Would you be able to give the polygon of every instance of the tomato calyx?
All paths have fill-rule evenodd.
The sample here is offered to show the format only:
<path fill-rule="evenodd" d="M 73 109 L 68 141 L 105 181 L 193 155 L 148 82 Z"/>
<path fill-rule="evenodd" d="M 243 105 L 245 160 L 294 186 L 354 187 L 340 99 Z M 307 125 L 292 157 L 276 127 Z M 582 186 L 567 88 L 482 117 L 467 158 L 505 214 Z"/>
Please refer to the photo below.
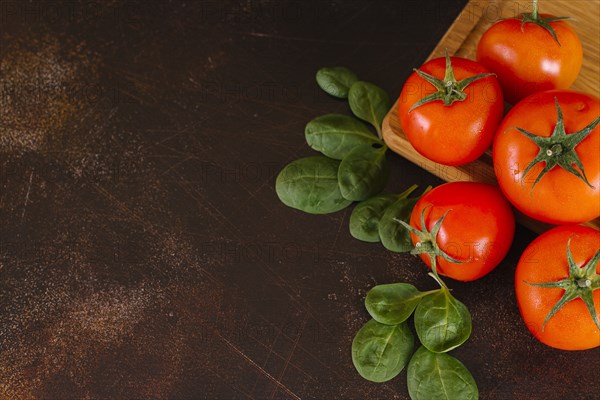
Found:
<path fill-rule="evenodd" d="M 537 25 L 543 28 L 550 33 L 550 34 L 560 47 L 561 45 L 557 37 L 556 33 L 550 24 L 552 22 L 562 20 L 570 19 L 570 17 L 550 17 L 544 18 L 539 16 L 537 2 L 537 0 L 533 0 L 532 13 L 526 13 L 522 14 L 521 31 L 523 31 L 523 26 L 527 23 L 532 23 Z"/>
<path fill-rule="evenodd" d="M 485 73 L 476 75 L 457 81 L 455 77 L 451 63 L 450 57 L 446 50 L 446 65 L 445 76 L 443 80 L 435 77 L 427 73 L 417 69 L 413 69 L 420 77 L 424 79 L 436 88 L 437 92 L 428 95 L 415 102 L 408 112 L 420 106 L 430 102 L 439 100 L 443 102 L 445 106 L 449 106 L 456 101 L 464 101 L 468 95 L 464 92 L 465 88 L 475 81 L 490 76 L 496 76 L 492 73 Z"/>
<path fill-rule="evenodd" d="M 600 258 L 600 250 L 597 250 L 593 257 L 581 268 L 574 262 L 570 247 L 571 239 L 568 240 L 567 247 L 567 255 L 569 270 L 569 277 L 558 281 L 538 283 L 532 283 L 525 281 L 528 285 L 546 288 L 559 288 L 565 291 L 562 297 L 558 300 L 544 320 L 542 327 L 543 332 L 546 324 L 562 307 L 571 301 L 580 298 L 585 304 L 596 326 L 600 329 L 600 324 L 594 307 L 593 292 L 600 288 L 600 275 L 595 272 Z"/>
<path fill-rule="evenodd" d="M 450 210 L 446 211 L 436 222 L 431 230 L 427 230 L 425 222 L 425 212 L 431 205 L 422 209 L 420 217 L 421 230 L 415 228 L 402 220 L 396 219 L 396 221 L 402 224 L 407 230 L 416 235 L 419 239 L 410 253 L 413 255 L 427 254 L 430 258 L 431 262 L 431 266 L 434 277 L 443 288 L 448 288 L 439 277 L 437 270 L 437 257 L 440 257 L 452 263 L 462 263 L 461 261 L 454 258 L 449 255 L 442 250 L 437 243 L 437 236 L 443 222 Z"/>
<path fill-rule="evenodd" d="M 536 178 L 531 188 L 531 191 L 545 174 L 558 165 L 568 172 L 579 178 L 591 188 L 594 188 L 587 179 L 583 165 L 575 149 L 575 147 L 589 135 L 600 122 L 600 117 L 598 117 L 588 125 L 579 131 L 570 134 L 566 134 L 562 112 L 556 97 L 555 101 L 557 113 L 557 121 L 553 131 L 549 137 L 543 137 L 529 132 L 516 126 L 517 130 L 535 143 L 539 148 L 538 154 L 529 164 L 524 171 L 521 180 L 523 184 L 528 172 L 536 165 L 541 162 L 545 162 L 545 166 Z M 574 165 L 579 169 L 577 170 Z"/>

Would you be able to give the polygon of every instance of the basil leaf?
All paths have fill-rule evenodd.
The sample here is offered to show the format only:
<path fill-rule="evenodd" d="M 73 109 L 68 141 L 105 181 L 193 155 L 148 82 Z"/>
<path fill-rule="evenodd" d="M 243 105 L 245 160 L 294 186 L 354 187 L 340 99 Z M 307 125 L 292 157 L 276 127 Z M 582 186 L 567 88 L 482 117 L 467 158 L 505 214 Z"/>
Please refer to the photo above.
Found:
<path fill-rule="evenodd" d="M 430 351 L 425 347 L 421 346 L 412 357 L 407 369 L 407 384 L 410 397 L 413 400 L 429 400 L 433 399 L 440 400 L 477 400 L 479 395 L 478 389 L 475 381 L 473 377 L 466 367 L 457 359 L 445 353 L 434 353 Z"/>
<path fill-rule="evenodd" d="M 333 67 L 329 68 L 325 67 L 318 70 L 316 76 L 316 80 L 318 84 L 324 91 L 333 96 L 344 99 L 348 97 L 348 93 L 350 88 L 354 82 L 358 81 L 358 78 L 356 74 L 350 70 L 344 67 Z"/>
<path fill-rule="evenodd" d="M 307 124 L 305 130 L 305 137 L 309 146 L 329 157 L 340 160 L 344 158 L 350 151 L 359 146 L 363 146 L 367 147 L 375 144 L 379 144 L 383 145 L 383 142 L 378 138 L 361 122 L 350 116 L 338 114 L 327 114 L 314 119 Z"/>
<path fill-rule="evenodd" d="M 295 161 L 284 167 L 277 177 L 275 187 L 279 199 L 288 206 L 311 214 L 324 214 L 338 211 L 348 206 L 351 202 L 343 197 L 340 191 L 337 177 L 340 162 L 321 155 L 303 158 Z"/>
<path fill-rule="evenodd" d="M 348 97 L 351 110 L 356 116 L 372 124 L 376 129 L 380 134 L 382 122 L 390 107 L 390 101 L 388 96 L 384 90 L 370 83 L 362 81 L 358 81 L 351 86 Z"/>
<path fill-rule="evenodd" d="M 379 233 L 382 243 L 386 249 L 395 252 L 409 252 L 413 247 L 410 232 L 395 220 L 397 219 L 402 220 L 408 223 L 413 209 L 419 198 L 401 198 L 387 208 L 380 220 L 379 225 Z"/>
<path fill-rule="evenodd" d="M 414 319 L 415 330 L 422 344 L 431 351 L 436 352 L 446 352 L 457 347 L 466 341 L 471 334 L 472 329 L 471 316 L 466 306 L 451 295 L 448 289 L 443 288 L 438 292 L 428 295 L 421 300 L 416 309 Z"/>
<path fill-rule="evenodd" d="M 414 347 L 414 336 L 406 323 L 394 326 L 381 324 L 374 320 L 370 320 L 358 331 L 352 343 L 352 358 L 355 368 L 363 378 L 375 382 L 385 382 L 397 376 L 409 361 Z"/>
<path fill-rule="evenodd" d="M 341 161 L 338 172 L 338 177 L 340 189 L 343 197 L 349 200 L 358 201 L 364 200 L 375 195 L 383 190 L 387 182 L 389 175 L 389 166 L 386 156 L 387 146 L 378 148 L 368 147 L 358 147 L 353 150 Z"/>
<path fill-rule="evenodd" d="M 423 297 L 428 294 L 418 291 L 414 285 L 406 283 L 396 283 L 392 284 L 384 284 L 373 287 L 367 294 L 365 301 L 366 307 L 371 317 L 380 323 L 390 325 L 400 324 L 409 318 Z"/>
<path fill-rule="evenodd" d="M 393 194 L 386 194 L 373 197 L 360 203 L 354 208 L 350 217 L 349 226 L 351 235 L 355 238 L 367 242 L 378 242 L 381 240 L 379 234 L 379 221 L 388 206 L 398 200 L 399 195 Z"/>

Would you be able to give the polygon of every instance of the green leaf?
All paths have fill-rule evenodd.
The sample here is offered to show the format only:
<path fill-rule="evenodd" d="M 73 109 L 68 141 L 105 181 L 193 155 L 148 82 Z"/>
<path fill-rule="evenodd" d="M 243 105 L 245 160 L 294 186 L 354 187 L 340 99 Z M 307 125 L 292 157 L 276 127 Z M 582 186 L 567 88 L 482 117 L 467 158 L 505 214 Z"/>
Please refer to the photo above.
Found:
<path fill-rule="evenodd" d="M 372 124 L 375 128 L 381 138 L 381 128 L 382 122 L 390 107 L 389 97 L 384 90 L 370 83 L 362 81 L 358 81 L 353 84 L 350 89 L 348 98 L 350 107 L 353 113 L 358 117 Z"/>
<path fill-rule="evenodd" d="M 276 191 L 280 200 L 288 206 L 312 214 L 324 214 L 338 211 L 348 206 L 352 202 L 345 199 L 340 192 L 337 175 L 340 162 L 321 155 L 298 159 L 284 167 L 276 179 Z"/>
<path fill-rule="evenodd" d="M 371 317 L 380 323 L 390 325 L 400 324 L 409 318 L 421 300 L 427 293 L 420 292 L 413 285 L 406 283 L 396 283 L 392 284 L 384 284 L 373 287 L 367 294 L 365 301 L 366 307 Z"/>
<path fill-rule="evenodd" d="M 328 114 L 316 118 L 307 124 L 305 130 L 305 137 L 309 146 L 329 157 L 340 160 L 344 158 L 350 151 L 357 147 L 362 146 L 368 147 L 374 144 L 379 144 L 383 145 L 383 142 L 374 135 L 366 125 L 350 116 L 338 114 Z"/>
<path fill-rule="evenodd" d="M 344 67 L 333 67 L 329 68 L 325 67 L 318 70 L 316 76 L 316 80 L 321 89 L 333 96 L 344 99 L 348 97 L 348 93 L 350 88 L 358 79 L 355 73 Z"/>
<path fill-rule="evenodd" d="M 397 376 L 409 361 L 414 347 L 414 337 L 406 323 L 392 326 L 381 324 L 374 320 L 370 320 L 358 331 L 352 343 L 352 358 L 355 368 L 363 378 L 375 382 L 385 382 Z"/>
<path fill-rule="evenodd" d="M 457 359 L 445 353 L 433 353 L 423 346 L 414 353 L 407 368 L 407 380 L 409 395 L 412 400 L 430 400 L 434 399 L 439 400 L 477 400 L 479 395 L 477 385 L 473 377 L 466 367 Z"/>
<path fill-rule="evenodd" d="M 413 185 L 400 194 L 387 194 L 373 197 L 358 204 L 354 209 L 350 218 L 350 232 L 352 236 L 360 240 L 371 242 L 377 242 L 381 241 L 379 233 L 379 222 L 388 207 L 400 199 L 408 197 L 418 186 Z"/>
<path fill-rule="evenodd" d="M 385 194 L 373 197 L 362 202 L 357 205 L 352 212 L 349 223 L 350 231 L 351 235 L 355 238 L 362 241 L 374 243 L 380 241 L 379 230 L 379 222 L 387 207 L 398 199 L 398 194 Z"/>
<path fill-rule="evenodd" d="M 379 233 L 382 243 L 386 249 L 395 252 L 409 252 L 413 247 L 410 232 L 396 220 L 401 220 L 408 223 L 413 209 L 415 205 L 420 197 L 414 198 L 401 198 L 387 208 L 379 222 Z"/>
<path fill-rule="evenodd" d="M 349 200 L 357 201 L 361 201 L 373 196 L 382 191 L 386 184 L 389 176 L 389 166 L 385 154 L 388 148 L 384 146 L 379 148 L 367 147 L 360 147 L 356 148 L 346 155 L 340 164 L 338 172 L 339 187 L 343 197 Z"/>
<path fill-rule="evenodd" d="M 471 334 L 472 329 L 471 316 L 466 306 L 451 295 L 448 289 L 443 288 L 439 291 L 428 295 L 421 300 L 416 309 L 414 317 L 414 323 L 417 334 L 422 344 L 430 350 L 437 353 L 446 352 L 459 346 L 467 340 Z"/>

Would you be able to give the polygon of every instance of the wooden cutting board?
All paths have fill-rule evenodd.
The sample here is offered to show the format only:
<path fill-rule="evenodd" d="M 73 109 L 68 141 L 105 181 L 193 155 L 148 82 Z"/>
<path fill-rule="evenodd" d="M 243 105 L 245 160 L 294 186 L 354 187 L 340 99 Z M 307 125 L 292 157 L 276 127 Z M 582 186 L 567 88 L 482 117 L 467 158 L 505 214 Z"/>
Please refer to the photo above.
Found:
<path fill-rule="evenodd" d="M 500 19 L 513 17 L 525 12 L 531 12 L 531 1 L 497 0 L 484 1 L 480 0 L 470 0 L 463 10 L 430 55 L 428 59 L 444 56 L 446 49 L 452 55 L 476 60 L 476 45 L 487 28 Z M 600 97 L 600 0 L 548 0 L 537 3 L 541 13 L 572 17 L 570 23 L 579 35 L 583 45 L 584 56 L 582 69 L 579 76 L 571 88 Z M 473 181 L 495 183 L 490 150 L 478 160 L 466 165 L 457 167 L 446 166 L 431 161 L 417 153 L 406 138 L 400 126 L 397 115 L 397 101 L 383 120 L 383 137 L 390 149 L 407 159 L 446 181 Z M 533 230 L 539 232 L 547 230 L 550 226 L 531 219 L 518 213 L 517 218 L 520 223 Z M 586 224 L 600 228 L 600 218 Z"/>

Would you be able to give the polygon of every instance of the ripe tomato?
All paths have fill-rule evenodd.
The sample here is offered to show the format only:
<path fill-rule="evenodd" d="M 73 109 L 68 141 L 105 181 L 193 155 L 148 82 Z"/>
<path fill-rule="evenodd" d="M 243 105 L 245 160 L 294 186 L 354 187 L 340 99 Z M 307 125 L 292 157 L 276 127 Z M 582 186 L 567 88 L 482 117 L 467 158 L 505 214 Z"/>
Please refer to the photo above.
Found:
<path fill-rule="evenodd" d="M 600 120 L 600 100 L 592 96 L 572 91 L 563 91 L 542 92 L 531 95 L 513 107 L 499 126 L 493 146 L 493 161 L 496 177 L 501 188 L 506 196 L 519 210 L 533 218 L 553 224 L 582 223 L 600 216 L 600 133 L 600 129 L 597 124 Z M 595 127 L 571 150 L 572 144 L 568 142 L 585 128 Z M 558 121 L 557 99 L 563 117 L 564 129 L 568 134 L 561 139 L 556 131 L 560 131 L 561 125 Z M 534 140 L 543 140 L 552 136 L 554 142 L 538 145 Z M 530 133 L 529 137 L 515 128 L 520 128 Z M 577 160 L 581 161 L 581 166 L 577 166 Z M 563 143 L 557 145 L 557 140 Z"/>
<path fill-rule="evenodd" d="M 496 73 L 501 85 L 505 98 L 509 103 L 514 104 L 528 95 L 540 91 L 569 88 L 578 75 L 582 65 L 583 52 L 581 43 L 577 35 L 567 22 L 559 20 L 547 22 L 554 31 L 558 40 L 554 39 L 550 31 L 533 22 L 522 23 L 522 19 L 513 18 L 500 21 L 491 26 L 482 36 L 478 44 L 476 57 L 478 61 L 491 71 Z M 542 15 L 537 18 L 555 18 L 548 15 Z"/>
<path fill-rule="evenodd" d="M 488 75 L 489 71 L 476 62 L 462 58 L 450 57 L 453 76 L 449 76 L 445 57 L 434 59 L 424 64 L 419 71 L 412 74 L 404 85 L 398 103 L 398 113 L 401 126 L 412 146 L 423 156 L 436 162 L 447 165 L 463 165 L 480 157 L 492 143 L 496 128 L 502 118 L 504 107 L 502 92 L 496 77 Z M 439 93 L 438 99 L 415 107 L 418 102 Z M 438 80 L 438 87 L 419 73 L 425 73 Z M 460 89 L 467 81 L 463 80 L 480 75 L 477 79 Z M 466 97 L 460 101 L 458 92 L 462 92 Z M 449 101 L 443 100 L 448 95 Z"/>
<path fill-rule="evenodd" d="M 600 320 L 600 262 L 600 232 L 592 228 L 576 225 L 558 227 L 550 230 L 535 239 L 525 250 L 517 266 L 515 278 L 516 297 L 521 315 L 527 327 L 536 338 L 547 345 L 564 350 L 582 350 L 600 346 L 600 330 L 594 320 L 593 314 Z M 574 298 L 567 302 L 552 315 L 551 311 L 564 296 L 566 300 Z M 568 250 L 572 255 L 574 265 L 572 273 L 568 257 Z M 579 295 L 587 296 L 591 311 Z"/>
<path fill-rule="evenodd" d="M 511 207 L 497 187 L 493 185 L 473 182 L 454 182 L 441 185 L 422 196 L 413 209 L 410 220 L 410 225 L 421 233 L 412 232 L 411 236 L 415 251 L 431 269 L 431 259 L 429 254 L 439 254 L 435 257 L 438 273 L 457 280 L 468 281 L 477 279 L 487 274 L 498 265 L 508 252 L 514 236 L 515 222 Z M 437 232 L 435 225 L 442 219 Z M 440 256 L 439 250 L 450 257 Z M 448 260 L 454 258 L 458 263 Z M 421 222 L 423 217 L 425 227 Z"/>

